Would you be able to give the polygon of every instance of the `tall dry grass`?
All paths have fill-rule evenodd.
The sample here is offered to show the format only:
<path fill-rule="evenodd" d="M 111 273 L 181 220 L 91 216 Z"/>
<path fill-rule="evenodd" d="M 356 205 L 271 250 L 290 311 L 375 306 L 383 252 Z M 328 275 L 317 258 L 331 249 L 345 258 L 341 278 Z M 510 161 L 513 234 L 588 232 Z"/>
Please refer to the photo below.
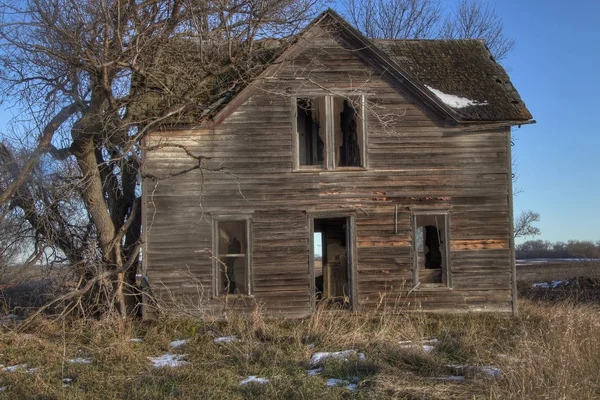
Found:
<path fill-rule="evenodd" d="M 24 331 L 5 328 L 0 338 L 0 364 L 10 365 L 25 363 L 40 369 L 35 373 L 0 373 L 0 385 L 8 388 L 0 396 L 11 398 L 295 398 L 371 398 L 438 399 L 492 398 L 505 399 L 590 399 L 600 397 L 600 319 L 598 306 L 569 302 L 552 302 L 521 300 L 520 316 L 516 318 L 490 314 L 454 315 L 436 315 L 420 313 L 398 313 L 398 308 L 377 313 L 351 313 L 345 310 L 321 307 L 310 319 L 292 320 L 267 318 L 262 312 L 211 322 L 179 317 L 163 317 L 153 322 L 123 321 L 116 319 L 55 321 L 39 318 Z M 352 357 L 347 361 L 328 361 L 321 376 L 307 377 L 310 357 L 317 351 L 337 351 L 355 348 L 366 355 L 365 362 Z M 464 382 L 445 382 L 434 378 L 457 374 L 451 364 L 494 366 L 502 370 L 500 377 L 493 377 L 467 370 Z M 146 357 L 162 355 L 166 352 L 184 353 L 190 365 L 178 368 L 153 369 Z M 439 339 L 433 352 L 405 348 L 398 342 L 409 340 L 418 341 L 425 338 Z M 358 390 L 350 391 L 343 387 L 326 387 L 327 377 L 359 381 Z M 242 386 L 238 383 L 250 374 L 270 378 L 270 384 Z M 74 357 L 89 357 L 95 361 L 90 365 L 73 365 L 66 361 Z M 240 341 L 224 344 L 214 343 L 214 337 L 236 335 Z M 176 339 L 189 339 L 182 349 L 169 349 L 169 342 Z M 65 388 L 61 380 L 66 377 L 74 377 L 74 382 Z M 131 343 L 133 337 L 142 337 L 143 343 Z"/>

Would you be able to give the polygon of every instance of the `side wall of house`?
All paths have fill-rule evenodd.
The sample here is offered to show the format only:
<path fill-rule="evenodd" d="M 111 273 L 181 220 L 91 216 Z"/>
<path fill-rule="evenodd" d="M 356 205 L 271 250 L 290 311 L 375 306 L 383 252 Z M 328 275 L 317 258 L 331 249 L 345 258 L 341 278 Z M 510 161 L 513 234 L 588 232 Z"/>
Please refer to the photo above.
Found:
<path fill-rule="evenodd" d="M 269 311 L 301 316 L 310 312 L 309 251 L 309 213 L 317 211 L 356 215 L 358 303 L 362 307 L 375 307 L 383 301 L 405 308 L 438 311 L 511 311 L 512 300 L 510 252 L 508 128 L 471 132 L 442 128 L 405 96 L 384 72 L 371 70 L 356 51 L 349 50 L 329 32 L 316 26 L 294 52 L 294 59 L 282 62 L 270 76 L 259 82 L 252 95 L 215 129 L 182 130 L 152 134 L 147 140 L 147 146 L 161 144 L 162 148 L 146 153 L 145 171 L 159 178 L 144 180 L 144 228 L 147 241 L 144 262 L 153 293 L 165 300 L 172 300 L 189 310 L 220 312 L 227 308 L 246 310 L 258 305 Z M 367 170 L 309 172 L 293 171 L 292 123 L 293 119 L 290 95 L 352 95 L 365 94 L 368 103 L 366 121 L 368 164 Z M 252 252 L 252 299 L 212 299 L 212 214 L 251 214 Z M 411 212 L 429 209 L 447 210 L 449 214 L 450 254 L 452 289 L 412 290 L 412 247 Z M 204 157 L 201 168 L 173 177 L 166 177 L 199 164 L 180 149 L 169 144 L 183 145 L 193 153 Z"/>

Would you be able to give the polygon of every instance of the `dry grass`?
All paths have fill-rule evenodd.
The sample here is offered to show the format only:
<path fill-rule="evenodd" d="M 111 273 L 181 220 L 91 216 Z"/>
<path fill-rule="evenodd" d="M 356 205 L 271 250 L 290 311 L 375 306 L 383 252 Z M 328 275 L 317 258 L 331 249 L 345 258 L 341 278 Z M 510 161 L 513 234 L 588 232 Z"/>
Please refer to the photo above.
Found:
<path fill-rule="evenodd" d="M 0 387 L 7 387 L 0 395 L 8 398 L 73 399 L 114 398 L 250 398 L 331 399 L 335 398 L 464 399 L 502 398 L 545 399 L 590 399 L 600 397 L 600 319 L 598 306 L 568 302 L 550 302 L 522 300 L 520 317 L 512 318 L 495 315 L 469 315 L 383 314 L 378 316 L 321 310 L 307 320 L 269 320 L 257 314 L 208 325 L 198 320 L 178 318 L 151 322 L 110 320 L 97 321 L 89 320 L 54 321 L 39 318 L 24 331 L 6 329 L 0 338 L 0 364 L 11 365 L 26 363 L 38 371 L 0 372 Z M 315 351 L 333 351 L 357 349 L 366 354 L 366 360 L 331 361 L 326 364 L 321 376 L 307 377 L 308 362 Z M 467 371 L 464 382 L 448 382 L 432 379 L 457 373 L 447 364 L 491 365 L 502 369 L 501 377 L 492 377 Z M 189 365 L 176 368 L 153 368 L 147 358 L 159 356 L 168 352 L 185 354 Z M 433 353 L 403 348 L 398 342 L 433 337 L 440 339 Z M 350 391 L 343 386 L 326 387 L 326 378 L 355 379 L 360 382 L 356 390 Z M 270 378 L 270 384 L 241 386 L 238 382 L 250 375 Z M 215 336 L 234 334 L 241 340 L 233 343 L 214 343 Z M 89 357 L 94 361 L 89 365 L 71 364 L 66 361 L 75 357 Z M 169 349 L 169 343 L 176 339 L 189 339 L 188 343 L 178 349 Z M 63 384 L 63 378 L 73 378 L 73 384 Z M 130 338 L 143 338 L 143 343 L 133 343 Z"/>

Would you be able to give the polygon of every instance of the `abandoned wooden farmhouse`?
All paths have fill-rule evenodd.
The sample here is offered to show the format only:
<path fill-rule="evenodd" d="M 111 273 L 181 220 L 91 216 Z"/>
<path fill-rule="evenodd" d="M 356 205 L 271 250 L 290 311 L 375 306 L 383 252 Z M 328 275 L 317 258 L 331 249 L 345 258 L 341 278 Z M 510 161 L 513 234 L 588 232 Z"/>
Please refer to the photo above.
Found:
<path fill-rule="evenodd" d="M 300 316 L 311 314 L 319 304 L 338 304 L 351 310 L 366 310 L 377 307 L 446 312 L 517 312 L 512 217 L 511 127 L 535 122 L 503 68 L 492 57 L 483 40 L 369 40 L 330 9 L 313 21 L 292 43 L 266 63 L 261 73 L 242 87 L 207 118 L 166 125 L 146 136 L 143 172 L 143 268 L 151 293 L 161 301 L 194 313 L 218 314 L 226 310 L 251 311 L 258 307 L 273 315 Z"/>

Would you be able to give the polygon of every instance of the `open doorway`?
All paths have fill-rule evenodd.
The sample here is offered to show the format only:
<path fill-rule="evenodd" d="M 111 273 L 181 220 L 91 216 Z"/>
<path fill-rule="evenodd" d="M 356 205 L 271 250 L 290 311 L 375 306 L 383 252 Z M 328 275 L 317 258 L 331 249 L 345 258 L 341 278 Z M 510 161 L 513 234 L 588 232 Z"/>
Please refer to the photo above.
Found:
<path fill-rule="evenodd" d="M 312 266 L 314 273 L 314 296 L 317 303 L 325 301 L 330 304 L 337 304 L 352 308 L 351 259 L 351 251 L 349 229 L 350 218 L 345 217 L 336 218 L 315 218 L 313 222 L 313 255 Z"/>

